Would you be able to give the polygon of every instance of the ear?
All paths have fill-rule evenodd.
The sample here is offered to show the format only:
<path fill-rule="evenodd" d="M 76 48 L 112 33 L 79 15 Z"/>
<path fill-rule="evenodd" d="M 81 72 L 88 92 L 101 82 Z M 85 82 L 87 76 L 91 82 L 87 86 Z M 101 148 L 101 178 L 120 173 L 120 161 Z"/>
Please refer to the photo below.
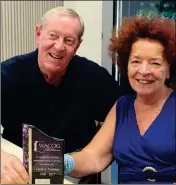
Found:
<path fill-rule="evenodd" d="M 35 33 L 36 41 L 37 47 L 39 43 L 39 39 L 41 34 L 41 25 L 36 25 L 35 28 Z"/>

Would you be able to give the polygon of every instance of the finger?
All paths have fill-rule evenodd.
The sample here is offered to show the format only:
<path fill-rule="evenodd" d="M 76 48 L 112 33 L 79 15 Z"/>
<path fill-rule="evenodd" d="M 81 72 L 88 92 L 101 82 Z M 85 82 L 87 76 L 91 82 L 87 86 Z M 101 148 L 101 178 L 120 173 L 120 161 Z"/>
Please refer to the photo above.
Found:
<path fill-rule="evenodd" d="M 8 169 L 7 167 L 6 172 L 8 175 L 12 180 L 13 181 L 17 184 L 26 184 L 26 180 L 25 182 L 21 176 L 19 176 L 21 175 L 16 172 L 18 171 L 14 171 L 16 170 L 12 167 L 9 168 Z"/>
<path fill-rule="evenodd" d="M 29 182 L 29 176 L 25 169 L 20 160 L 16 159 L 18 160 L 14 160 L 13 163 L 13 167 L 18 174 L 20 175 L 23 180 L 27 183 Z"/>
<path fill-rule="evenodd" d="M 1 175 L 1 184 L 15 184 L 15 182 L 13 182 L 13 181 L 7 174 L 3 173 Z"/>

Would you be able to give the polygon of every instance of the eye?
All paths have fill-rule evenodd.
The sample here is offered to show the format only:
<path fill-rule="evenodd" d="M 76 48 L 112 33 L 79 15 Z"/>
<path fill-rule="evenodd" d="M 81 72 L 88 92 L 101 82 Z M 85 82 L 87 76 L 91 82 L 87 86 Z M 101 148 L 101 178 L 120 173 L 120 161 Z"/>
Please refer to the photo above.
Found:
<path fill-rule="evenodd" d="M 138 60 L 132 60 L 131 63 L 133 64 L 137 64 L 141 62 Z"/>
<path fill-rule="evenodd" d="M 72 39 L 65 39 L 66 44 L 71 45 L 75 44 L 74 43 L 74 40 Z"/>
<path fill-rule="evenodd" d="M 159 66 L 160 66 L 160 63 L 156 62 L 153 62 L 152 65 Z"/>
<path fill-rule="evenodd" d="M 49 39 L 53 40 L 57 38 L 57 37 L 54 33 L 50 33 L 48 34 L 49 38 Z"/>

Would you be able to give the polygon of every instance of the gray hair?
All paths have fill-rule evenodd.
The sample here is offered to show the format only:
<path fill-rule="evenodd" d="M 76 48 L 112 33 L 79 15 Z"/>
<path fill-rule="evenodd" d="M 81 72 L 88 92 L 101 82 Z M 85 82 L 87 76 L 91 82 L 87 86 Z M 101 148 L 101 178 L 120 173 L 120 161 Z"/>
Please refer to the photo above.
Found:
<path fill-rule="evenodd" d="M 51 9 L 45 13 L 41 19 L 41 25 L 44 26 L 44 24 L 49 17 L 50 15 L 54 14 L 70 16 L 78 19 L 80 23 L 80 30 L 79 37 L 80 39 L 83 35 L 85 26 L 84 25 L 83 19 L 81 18 L 77 12 L 72 9 L 63 7 L 58 7 Z"/>

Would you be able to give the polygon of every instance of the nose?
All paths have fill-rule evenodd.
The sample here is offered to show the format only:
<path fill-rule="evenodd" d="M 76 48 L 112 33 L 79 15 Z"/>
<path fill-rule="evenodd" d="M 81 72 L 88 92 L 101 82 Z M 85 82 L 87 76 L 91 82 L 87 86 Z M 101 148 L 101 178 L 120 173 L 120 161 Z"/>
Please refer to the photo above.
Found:
<path fill-rule="evenodd" d="M 59 50 L 57 51 L 61 51 L 65 50 L 65 47 L 63 39 L 60 39 L 56 40 L 54 45 L 55 49 Z"/>
<path fill-rule="evenodd" d="M 140 64 L 138 72 L 142 75 L 147 75 L 151 73 L 149 66 L 147 63 L 141 63 L 141 66 Z"/>

